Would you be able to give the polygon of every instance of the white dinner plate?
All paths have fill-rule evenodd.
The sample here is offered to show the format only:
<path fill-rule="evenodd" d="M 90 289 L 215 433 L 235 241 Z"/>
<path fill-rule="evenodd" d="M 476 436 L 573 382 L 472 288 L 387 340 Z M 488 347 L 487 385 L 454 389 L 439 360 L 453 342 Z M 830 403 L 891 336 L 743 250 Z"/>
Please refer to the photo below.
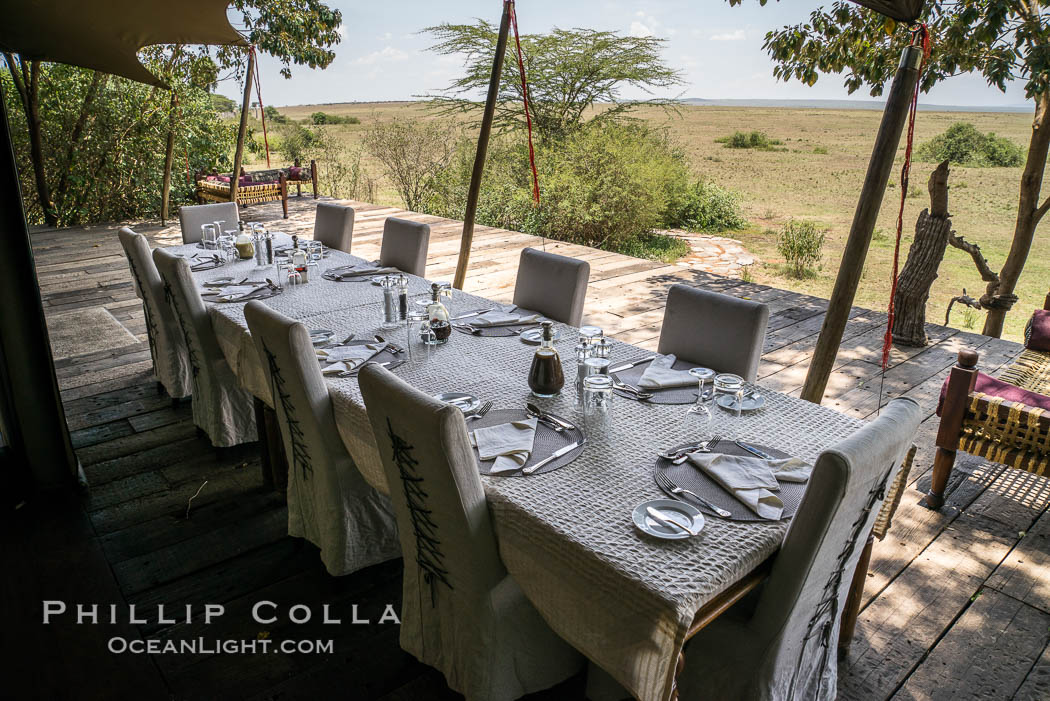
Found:
<path fill-rule="evenodd" d="M 647 514 L 647 508 L 651 507 L 658 511 L 667 513 L 673 518 L 683 523 L 688 521 L 692 529 L 698 533 L 702 530 L 705 524 L 704 516 L 698 509 L 691 505 L 681 501 L 670 499 L 656 499 L 641 503 L 634 509 L 632 517 L 636 527 L 644 533 L 659 539 L 677 540 L 691 538 L 690 534 L 675 528 L 662 525 Z"/>
<path fill-rule="evenodd" d="M 744 398 L 742 405 L 742 411 L 747 412 L 754 411 L 764 406 L 766 402 L 764 395 L 761 394 L 756 397 Z M 732 411 L 736 411 L 736 400 L 735 396 L 728 394 L 721 394 L 716 401 L 719 406 L 727 410 Z"/>
<path fill-rule="evenodd" d="M 481 402 L 479 398 L 471 394 L 459 392 L 445 392 L 433 396 L 437 400 L 454 406 L 461 410 L 464 414 L 473 412 L 480 408 Z"/>

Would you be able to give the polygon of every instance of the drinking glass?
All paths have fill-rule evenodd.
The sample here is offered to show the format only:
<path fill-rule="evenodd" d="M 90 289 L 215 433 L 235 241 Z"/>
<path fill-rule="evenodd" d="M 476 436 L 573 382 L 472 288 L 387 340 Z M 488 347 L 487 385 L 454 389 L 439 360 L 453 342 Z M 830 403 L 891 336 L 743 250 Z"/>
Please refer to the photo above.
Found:
<path fill-rule="evenodd" d="M 729 373 L 723 373 L 715 376 L 714 380 L 716 393 L 730 395 L 734 396 L 734 401 L 735 417 L 740 418 L 741 414 L 744 390 L 744 382 L 743 378 L 737 375 Z"/>
<path fill-rule="evenodd" d="M 611 419 L 611 409 L 613 398 L 613 381 L 610 376 L 601 374 L 586 376 L 583 383 L 582 410 L 588 435 L 597 436 L 607 430 Z"/>
<path fill-rule="evenodd" d="M 600 327 L 589 325 L 580 327 L 578 333 L 583 342 L 588 345 L 592 345 L 596 339 L 603 337 L 603 331 Z"/>
<path fill-rule="evenodd" d="M 218 234 L 214 224 L 205 224 L 201 226 L 202 238 L 201 243 L 203 248 L 208 249 L 213 249 L 217 247 Z"/>
<path fill-rule="evenodd" d="M 699 420 L 700 428 L 697 440 L 706 440 L 712 437 L 711 425 L 712 414 L 708 404 L 709 398 L 705 396 L 705 385 L 707 381 L 712 379 L 716 374 L 712 369 L 701 367 L 689 369 L 689 374 L 698 380 L 698 393 L 696 402 L 688 409 L 687 414 L 695 415 Z"/>

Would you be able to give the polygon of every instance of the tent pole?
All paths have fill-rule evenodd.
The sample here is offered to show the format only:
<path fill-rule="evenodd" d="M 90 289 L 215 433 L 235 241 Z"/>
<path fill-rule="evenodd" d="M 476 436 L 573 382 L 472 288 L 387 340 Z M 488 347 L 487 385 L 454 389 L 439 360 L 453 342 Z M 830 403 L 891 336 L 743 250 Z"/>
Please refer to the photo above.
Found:
<path fill-rule="evenodd" d="M 256 58 L 254 51 L 249 51 L 248 61 L 243 96 L 242 107 L 233 168 L 230 180 L 230 201 L 236 202 L 243 157 L 244 145 L 246 133 L 248 112 L 250 105 L 251 90 Z"/>
<path fill-rule="evenodd" d="M 503 0 L 503 10 L 488 92 L 478 139 L 478 144 L 469 187 L 459 255 L 453 284 L 455 288 L 462 289 L 464 285 L 473 237 L 476 213 L 487 150 L 500 83 L 508 39 L 511 11 L 513 0 Z"/>
<path fill-rule="evenodd" d="M 922 49 L 916 46 L 909 46 L 903 51 L 900 64 L 891 86 L 849 235 L 844 249 L 835 284 L 823 322 L 801 395 L 803 399 L 819 404 L 823 397 L 859 285 L 874 226 L 882 204 L 888 180 L 892 169 L 919 73 Z"/>
<path fill-rule="evenodd" d="M 23 491 L 31 481 L 39 490 L 74 485 L 79 466 L 71 443 L 57 382 L 19 181 L 6 110 L 0 108 L 0 298 L 6 301 L 4 312 L 0 316 L 0 428 L 9 451 L 2 457 L 0 473 L 14 492 Z M 0 81 L 0 106 L 4 105 L 3 85 Z M 21 494 L 12 499 L 15 503 L 26 495 Z"/>

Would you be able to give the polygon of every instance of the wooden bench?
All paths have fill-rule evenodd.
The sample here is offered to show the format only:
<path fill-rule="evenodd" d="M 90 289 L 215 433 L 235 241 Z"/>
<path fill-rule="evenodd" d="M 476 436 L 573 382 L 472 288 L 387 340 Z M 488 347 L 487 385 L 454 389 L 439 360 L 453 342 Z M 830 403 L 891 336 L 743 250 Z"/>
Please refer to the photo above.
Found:
<path fill-rule="evenodd" d="M 252 173 L 251 177 L 264 178 L 266 182 L 240 184 L 237 189 L 236 200 L 239 207 L 244 207 L 254 204 L 277 201 L 282 203 L 283 217 L 288 218 L 288 193 L 289 185 L 294 183 L 297 188 L 297 196 L 301 196 L 303 183 L 309 183 L 312 187 L 312 193 L 315 200 L 318 196 L 318 181 L 316 161 L 311 160 L 308 172 L 300 166 L 298 159 L 292 168 Z M 217 180 L 218 174 L 198 173 L 195 179 L 197 200 L 201 204 L 208 202 L 231 202 L 230 183 Z"/>
<path fill-rule="evenodd" d="M 1043 409 L 974 391 L 978 373 L 977 369 L 978 353 L 965 349 L 959 352 L 957 364 L 951 369 L 941 410 L 941 416 L 936 441 L 936 449 L 931 488 L 921 503 L 931 509 L 939 509 L 944 503 L 944 493 L 959 450 L 994 462 L 1045 476 L 1050 468 L 1050 415 Z M 1050 396 L 1050 352 L 1026 349 L 997 379 L 1029 391 Z M 1043 307 L 1050 311 L 1050 293 Z"/>

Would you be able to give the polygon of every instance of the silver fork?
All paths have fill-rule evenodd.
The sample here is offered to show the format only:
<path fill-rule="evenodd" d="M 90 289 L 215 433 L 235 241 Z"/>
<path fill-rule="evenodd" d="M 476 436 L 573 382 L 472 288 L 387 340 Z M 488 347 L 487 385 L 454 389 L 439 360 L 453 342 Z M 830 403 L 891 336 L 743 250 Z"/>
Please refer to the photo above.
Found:
<path fill-rule="evenodd" d="M 467 421 L 470 421 L 483 418 L 493 406 L 493 401 L 486 401 L 477 411 L 465 417 Z"/>
<path fill-rule="evenodd" d="M 663 486 L 670 492 L 681 499 L 681 495 L 687 495 L 719 516 L 723 518 L 728 518 L 732 516 L 731 512 L 715 505 L 709 501 L 689 490 L 680 487 L 675 484 L 671 478 L 664 473 L 660 473 L 656 478 L 663 481 Z"/>

